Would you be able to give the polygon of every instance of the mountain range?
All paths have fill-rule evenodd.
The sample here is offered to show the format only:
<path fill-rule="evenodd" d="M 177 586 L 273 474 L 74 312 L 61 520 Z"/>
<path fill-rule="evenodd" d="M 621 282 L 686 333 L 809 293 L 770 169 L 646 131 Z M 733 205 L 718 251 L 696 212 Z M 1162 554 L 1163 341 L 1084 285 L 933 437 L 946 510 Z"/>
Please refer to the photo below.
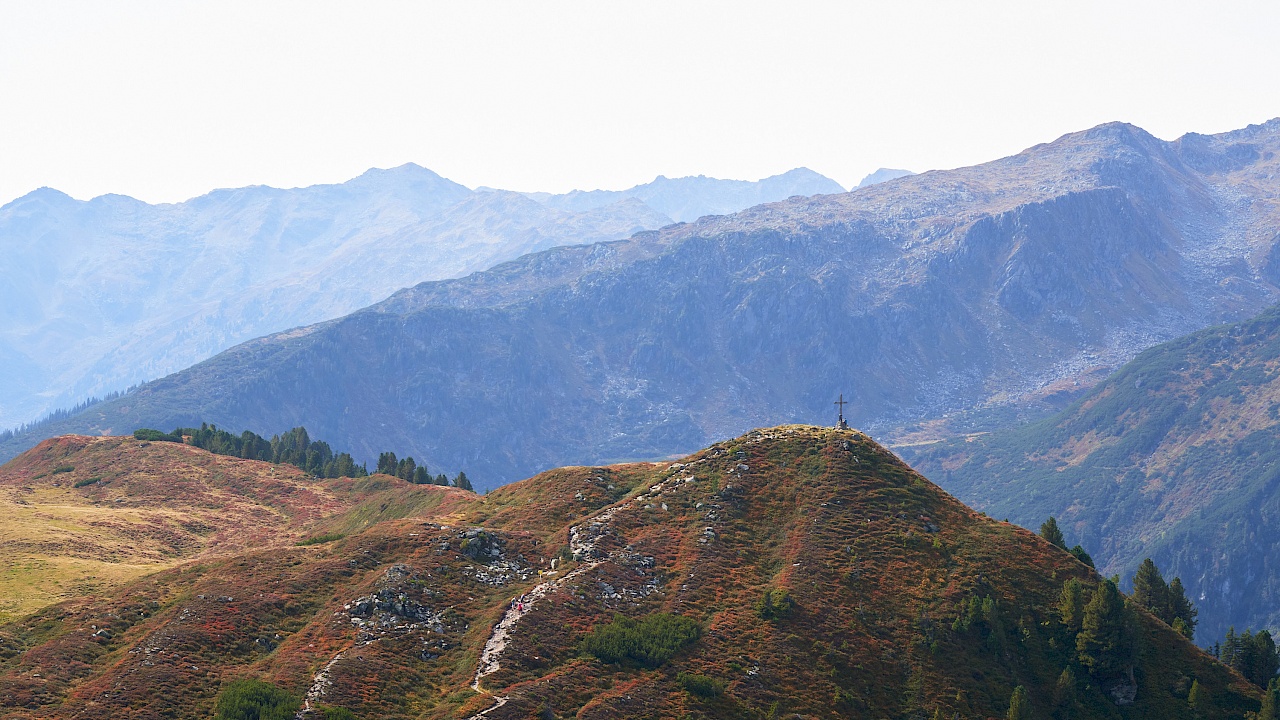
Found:
<path fill-rule="evenodd" d="M 344 315 L 422 281 L 461 276 L 531 252 L 557 246 L 622 238 L 685 218 L 730 211 L 799 194 L 843 192 L 838 184 L 803 168 L 756 182 L 693 178 L 665 179 L 615 193 L 526 194 L 497 190 L 473 191 L 412 163 L 390 170 L 372 170 L 346 183 L 285 190 L 260 186 L 218 191 L 181 203 L 153 205 L 115 194 L 79 202 L 53 189 L 39 189 L 0 208 L 0 341 L 0 429 L 31 422 L 51 411 L 177 371 L 251 338 Z"/>
<path fill-rule="evenodd" d="M 1131 576 L 1144 558 L 1153 558 L 1169 577 L 1179 576 L 1200 610 L 1200 637 L 1205 644 L 1224 635 L 1229 627 L 1280 628 L 1280 498 L 1280 306 L 1247 321 L 1208 329 L 1147 350 L 1060 413 L 1031 424 L 937 443 L 896 448 L 915 467 L 979 510 L 1032 527 L 1055 515 L 1070 539 L 1088 546 L 1103 572 Z"/>
<path fill-rule="evenodd" d="M 853 399 L 848 420 L 877 434 L 985 408 L 1012 408 L 1042 415 L 1151 345 L 1220 322 L 1250 317 L 1276 300 L 1280 119 L 1228 133 L 1162 141 L 1131 125 L 1107 123 L 984 165 L 908 176 L 842 194 L 789 199 L 607 242 L 537 252 L 464 278 L 423 283 L 346 317 L 250 341 L 186 370 L 3 443 L 8 457 L 46 436 L 71 432 L 96 434 L 211 423 L 268 434 L 301 425 L 366 459 L 389 447 L 450 472 L 463 468 L 487 489 L 557 465 L 670 456 L 759 425 L 826 418 L 838 391 Z"/>
<path fill-rule="evenodd" d="M 859 432 L 786 425 L 750 432 L 673 462 L 561 468 L 481 496 L 455 488 L 415 485 L 387 476 L 310 480 L 260 461 L 222 458 L 179 443 L 79 437 L 47 441 L 4 468 L 0 491 L 30 503 L 32 521 L 50 509 L 48 559 L 107 547 L 103 527 L 68 525 L 63 517 L 71 508 L 151 516 L 135 525 L 134 558 L 154 572 L 86 591 L 69 588 L 63 601 L 0 624 L 0 711 L 7 718 L 208 718 L 220 707 L 224 717 L 294 716 L 313 718 L 507 718 L 1078 717 L 1149 719 L 1238 718 L 1259 708 L 1260 691 L 1146 611 L 1122 605 L 1112 586 L 1073 555 L 1023 529 L 974 513 Z M 286 521 L 252 543 L 185 543 L 202 534 L 200 514 L 275 514 Z M 182 479 L 180 488 L 158 481 L 166 471 Z"/>

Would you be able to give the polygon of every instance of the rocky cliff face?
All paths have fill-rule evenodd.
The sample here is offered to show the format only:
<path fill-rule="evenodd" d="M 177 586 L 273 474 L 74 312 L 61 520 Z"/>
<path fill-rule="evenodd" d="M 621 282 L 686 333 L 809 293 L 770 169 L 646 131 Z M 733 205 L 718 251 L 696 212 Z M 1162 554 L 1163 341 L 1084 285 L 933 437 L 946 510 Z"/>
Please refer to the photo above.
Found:
<path fill-rule="evenodd" d="M 364 455 L 392 446 L 449 471 L 463 467 L 487 488 L 553 465 L 672 454 L 768 421 L 825 419 L 837 391 L 853 398 L 850 420 L 873 431 L 993 404 L 1022 402 L 1094 368 L 1116 366 L 1152 344 L 1221 320 L 1251 315 L 1277 296 L 1264 268 L 1280 222 L 1276 201 L 1280 120 L 1221 136 L 1165 143 L 1127 124 L 1105 125 L 978 167 L 912 176 L 845 194 L 794 199 L 635 236 L 626 241 L 549 250 L 455 281 L 424 283 L 340 320 L 253 341 L 42 432 L 126 430 L 207 421 L 269 433 L 298 424 Z"/>

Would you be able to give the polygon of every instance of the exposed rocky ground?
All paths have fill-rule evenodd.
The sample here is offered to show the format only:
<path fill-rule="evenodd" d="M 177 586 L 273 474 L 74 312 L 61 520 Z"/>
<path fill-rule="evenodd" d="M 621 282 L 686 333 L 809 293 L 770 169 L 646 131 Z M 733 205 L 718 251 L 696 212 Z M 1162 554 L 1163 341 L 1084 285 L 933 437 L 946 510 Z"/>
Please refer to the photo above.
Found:
<path fill-rule="evenodd" d="M 1039 717 L 1067 709 L 1080 717 L 1191 718 L 1187 689 L 1194 679 L 1204 694 L 1198 713 L 1213 720 L 1239 717 L 1258 706 L 1259 692 L 1155 618 L 1136 610 L 1129 621 L 1138 643 L 1131 668 L 1094 674 L 1079 663 L 1057 609 L 1064 582 L 1074 577 L 1093 589 L 1102 579 L 1074 557 L 1025 530 L 978 515 L 945 494 L 860 433 L 798 425 L 756 431 L 672 463 L 560 469 L 480 496 L 444 487 L 393 485 L 369 498 L 378 507 L 405 490 L 436 502 L 418 502 L 412 516 L 369 523 L 345 537 L 314 545 L 251 549 L 162 571 L 100 595 L 73 598 L 0 628 L 0 713 L 12 718 L 206 718 L 221 687 L 245 676 L 273 683 L 300 698 L 300 717 L 319 717 L 324 708 L 346 708 L 360 718 L 549 718 L 991 717 L 1003 716 L 1016 686 L 1024 686 Z M 652 662 L 606 659 L 584 644 L 601 627 L 673 616 L 698 630 Z M 364 512 L 358 505 L 317 524 L 331 527 Z M 1077 678 L 1062 686 L 1066 667 Z"/>

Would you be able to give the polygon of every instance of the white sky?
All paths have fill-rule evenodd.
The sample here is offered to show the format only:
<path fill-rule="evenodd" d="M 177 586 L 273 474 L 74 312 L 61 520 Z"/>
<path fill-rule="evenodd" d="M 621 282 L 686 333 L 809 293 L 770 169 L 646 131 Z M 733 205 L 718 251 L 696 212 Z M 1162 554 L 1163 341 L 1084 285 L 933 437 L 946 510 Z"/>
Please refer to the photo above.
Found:
<path fill-rule="evenodd" d="M 1231 129 L 1280 116 L 1280 2 L 877 2 L 456 2 L 16 2 L 0 0 L 0 204 L 46 184 L 82 199 L 113 191 L 155 202 L 182 200 L 218 187 L 264 184 L 286 187 L 345 180 L 367 169 L 417 162 L 463 184 L 546 191 L 627 187 L 662 174 L 753 179 L 805 165 L 849 186 L 881 165 L 919 170 L 975 164 L 1109 120 L 1126 120 L 1165 138 Z"/>

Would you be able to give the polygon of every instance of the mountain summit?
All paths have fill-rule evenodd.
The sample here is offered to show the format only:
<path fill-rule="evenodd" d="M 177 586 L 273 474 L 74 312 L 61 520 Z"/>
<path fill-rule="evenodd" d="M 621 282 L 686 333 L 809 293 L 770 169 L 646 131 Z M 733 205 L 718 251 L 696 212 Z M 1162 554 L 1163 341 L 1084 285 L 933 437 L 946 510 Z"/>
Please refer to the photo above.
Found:
<path fill-rule="evenodd" d="M 833 717 L 999 717 L 1016 701 L 1040 716 L 1155 718 L 1190 717 L 1189 688 L 1195 686 L 1196 713 L 1216 720 L 1257 708 L 1259 692 L 1145 611 L 1122 608 L 1111 586 L 1070 554 L 1023 529 L 974 514 L 862 434 L 801 425 L 754 431 L 671 463 L 562 468 L 481 496 L 451 488 L 411 485 L 382 475 L 362 480 L 360 502 L 313 521 L 310 543 L 241 550 L 160 571 L 99 596 L 76 597 L 0 627 L 0 701 L 11 718 L 130 717 L 209 718 L 215 702 L 254 682 L 259 694 L 316 717 L 449 718 Z M 1088 600 L 1082 627 L 1060 607 L 1065 586 Z M 318 481 L 327 493 L 351 496 L 358 487 L 342 480 Z M 127 438 L 118 447 L 135 460 L 154 449 Z M 129 495 L 123 477 L 120 486 L 94 490 L 103 501 Z"/>

